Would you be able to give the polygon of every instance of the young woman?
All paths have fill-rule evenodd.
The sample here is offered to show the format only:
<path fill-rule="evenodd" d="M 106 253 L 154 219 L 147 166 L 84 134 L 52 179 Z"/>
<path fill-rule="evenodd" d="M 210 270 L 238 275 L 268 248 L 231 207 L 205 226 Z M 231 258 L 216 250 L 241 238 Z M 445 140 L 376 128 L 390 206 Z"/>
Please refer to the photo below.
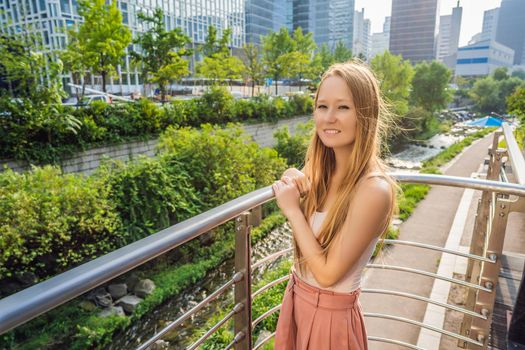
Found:
<path fill-rule="evenodd" d="M 383 120 L 388 114 L 383 103 L 376 78 L 364 64 L 351 62 L 332 65 L 322 77 L 314 102 L 315 131 L 308 148 L 303 172 L 289 168 L 273 186 L 278 205 L 291 225 L 294 241 L 294 266 L 283 300 L 275 338 L 275 350 L 324 350 L 358 350 L 367 349 L 367 336 L 359 297 L 361 289 L 361 273 L 369 260 L 379 239 L 386 234 L 395 206 L 396 183 L 385 173 L 384 167 L 378 155 L 380 148 L 380 134 L 384 125 Z"/>

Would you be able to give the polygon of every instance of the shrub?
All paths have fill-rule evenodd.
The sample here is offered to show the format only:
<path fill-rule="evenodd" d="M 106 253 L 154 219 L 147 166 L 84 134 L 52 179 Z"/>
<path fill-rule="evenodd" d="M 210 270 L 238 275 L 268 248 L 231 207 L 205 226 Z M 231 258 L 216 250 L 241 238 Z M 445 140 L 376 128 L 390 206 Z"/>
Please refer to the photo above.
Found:
<path fill-rule="evenodd" d="M 289 166 L 300 169 L 304 166 L 304 162 L 307 148 L 313 131 L 313 121 L 308 122 L 303 124 L 299 123 L 296 127 L 296 133 L 294 136 L 290 135 L 289 131 L 287 126 L 283 126 L 275 132 L 273 136 L 278 140 L 275 148 L 279 154 L 287 160 Z"/>
<path fill-rule="evenodd" d="M 42 168 L 34 168 L 32 172 L 17 174 L 10 170 L 0 174 L 0 210 L 2 214 L 0 218 L 0 280 L 24 272 L 34 272 L 40 279 L 63 271 L 87 260 L 112 250 L 122 242 L 119 232 L 122 225 L 108 197 L 108 192 L 103 183 L 94 178 L 87 178 L 71 175 L 62 175 L 59 169 L 49 166 Z"/>

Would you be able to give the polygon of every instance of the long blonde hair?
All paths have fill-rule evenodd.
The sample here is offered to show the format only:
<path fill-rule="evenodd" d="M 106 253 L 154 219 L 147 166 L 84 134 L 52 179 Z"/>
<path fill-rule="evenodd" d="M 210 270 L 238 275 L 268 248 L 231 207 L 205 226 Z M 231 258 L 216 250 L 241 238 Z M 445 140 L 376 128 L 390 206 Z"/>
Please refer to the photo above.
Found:
<path fill-rule="evenodd" d="M 314 101 L 314 114 L 317 105 L 318 93 L 324 81 L 329 77 L 336 76 L 343 79 L 351 92 L 356 110 L 357 118 L 355 138 L 345 175 L 337 191 L 337 196 L 320 229 L 318 239 L 326 255 L 346 219 L 357 184 L 371 169 L 380 171 L 391 186 L 392 192 L 390 210 L 388 217 L 381 233 L 381 248 L 384 243 L 384 237 L 387 233 L 393 215 L 396 209 L 396 192 L 398 188 L 394 180 L 385 173 L 385 167 L 379 156 L 381 144 L 381 139 L 385 132 L 391 115 L 382 98 L 376 77 L 365 64 L 355 61 L 332 65 L 322 76 Z M 314 131 L 306 153 L 304 172 L 311 182 L 311 190 L 301 202 L 301 207 L 306 218 L 310 218 L 318 208 L 322 208 L 325 203 L 331 178 L 335 170 L 335 157 L 333 149 L 326 147 Z M 304 270 L 304 259 L 298 246 L 294 241 L 294 248 L 295 258 L 302 273 Z"/>

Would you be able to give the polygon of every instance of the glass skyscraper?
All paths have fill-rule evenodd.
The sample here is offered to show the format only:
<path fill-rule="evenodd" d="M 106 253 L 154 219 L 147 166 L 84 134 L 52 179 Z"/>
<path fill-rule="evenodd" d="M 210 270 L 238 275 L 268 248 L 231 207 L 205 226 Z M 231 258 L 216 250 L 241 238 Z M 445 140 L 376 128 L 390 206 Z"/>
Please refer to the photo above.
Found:
<path fill-rule="evenodd" d="M 270 31 L 275 32 L 279 31 L 281 27 L 285 27 L 291 31 L 292 29 L 291 17 L 292 9 L 292 0 L 246 0 L 245 8 L 246 34 L 246 42 L 252 42 L 256 44 L 261 44 L 260 37 L 268 34 Z"/>
<path fill-rule="evenodd" d="M 156 8 L 161 8 L 164 12 L 164 19 L 167 30 L 181 28 L 192 40 L 192 48 L 204 43 L 209 25 L 214 25 L 218 30 L 218 35 L 222 35 L 222 31 L 226 28 L 232 28 L 232 48 L 241 48 L 245 41 L 245 0 L 120 0 L 116 3 L 122 13 L 123 21 L 130 29 L 134 38 L 145 29 L 136 15 L 141 12 L 151 15 Z M 0 24 L 2 29 L 12 33 L 30 30 L 41 34 L 45 49 L 52 51 L 63 49 L 66 45 L 66 29 L 82 21 L 77 9 L 78 5 L 77 0 L 0 0 Z M 127 87 L 126 91 L 138 89 L 138 85 L 142 84 L 139 73 L 130 67 L 130 57 L 126 55 L 123 65 L 117 69 L 121 73 L 112 83 L 118 85 Z M 196 55 L 191 58 L 191 66 L 195 63 Z M 132 43 L 127 49 L 135 49 Z"/>
<path fill-rule="evenodd" d="M 518 65 L 525 64 L 525 0 L 502 0 L 497 22 L 496 41 L 514 50 L 514 64 Z"/>
<path fill-rule="evenodd" d="M 304 32 L 312 32 L 315 40 L 318 46 L 327 43 L 330 48 L 334 48 L 338 41 L 342 41 L 347 48 L 352 48 L 353 38 L 353 21 L 355 4 L 354 0 L 293 0 L 293 28 L 301 27 Z"/>
<path fill-rule="evenodd" d="M 429 61 L 435 59 L 436 39 L 439 22 L 439 11 L 438 0 L 392 0 L 392 5 L 390 38 L 390 42 L 389 46 L 391 53 L 397 55 L 401 54 L 404 59 L 408 59 L 413 63 L 425 60 Z"/>

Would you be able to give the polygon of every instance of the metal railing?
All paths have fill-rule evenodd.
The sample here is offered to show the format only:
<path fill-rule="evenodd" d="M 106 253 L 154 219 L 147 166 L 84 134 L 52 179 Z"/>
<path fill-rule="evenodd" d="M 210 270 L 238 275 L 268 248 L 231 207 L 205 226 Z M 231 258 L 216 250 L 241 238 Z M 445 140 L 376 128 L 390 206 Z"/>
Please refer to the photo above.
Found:
<path fill-rule="evenodd" d="M 271 287 L 289 280 L 289 275 L 273 281 L 252 293 L 251 288 L 251 271 L 290 252 L 291 248 L 272 254 L 255 263 L 251 263 L 250 228 L 260 220 L 262 204 L 274 198 L 272 188 L 268 186 L 238 198 L 66 272 L 0 300 L 0 335 L 122 274 L 191 240 L 232 219 L 236 220 L 235 231 L 235 273 L 232 278 L 203 300 L 138 347 L 145 350 L 169 331 L 174 329 L 222 294 L 234 287 L 234 305 L 230 311 L 187 349 L 195 349 L 230 319 L 234 320 L 234 339 L 225 349 L 258 349 L 275 334 L 270 335 L 256 346 L 252 346 L 252 331 L 263 319 L 280 310 L 280 305 L 274 306 L 256 319 L 252 321 L 251 308 L 252 300 Z M 368 264 L 369 268 L 391 269 L 428 276 L 467 287 L 469 291 L 467 305 L 460 307 L 432 300 L 426 297 L 408 293 L 379 289 L 362 289 L 366 293 L 379 293 L 417 300 L 460 312 L 464 315 L 461 331 L 457 334 L 407 318 L 377 313 L 364 313 L 365 317 L 388 319 L 407 323 L 455 338 L 460 346 L 472 349 L 486 349 L 493 307 L 506 221 L 510 211 L 525 211 L 525 164 L 508 125 L 504 124 L 503 132 L 508 148 L 503 150 L 497 148 L 501 132 L 496 132 L 492 147 L 489 151 L 490 160 L 486 180 L 427 174 L 391 174 L 398 182 L 460 187 L 483 191 L 473 234 L 470 253 L 465 253 L 423 243 L 395 240 L 385 240 L 385 244 L 407 245 L 423 249 L 428 249 L 467 258 L 469 262 L 465 281 L 411 268 L 399 266 Z M 504 156 L 510 160 L 517 184 L 498 181 Z M 369 336 L 367 340 L 400 345 L 412 349 L 422 349 L 417 346 L 393 339 Z"/>

